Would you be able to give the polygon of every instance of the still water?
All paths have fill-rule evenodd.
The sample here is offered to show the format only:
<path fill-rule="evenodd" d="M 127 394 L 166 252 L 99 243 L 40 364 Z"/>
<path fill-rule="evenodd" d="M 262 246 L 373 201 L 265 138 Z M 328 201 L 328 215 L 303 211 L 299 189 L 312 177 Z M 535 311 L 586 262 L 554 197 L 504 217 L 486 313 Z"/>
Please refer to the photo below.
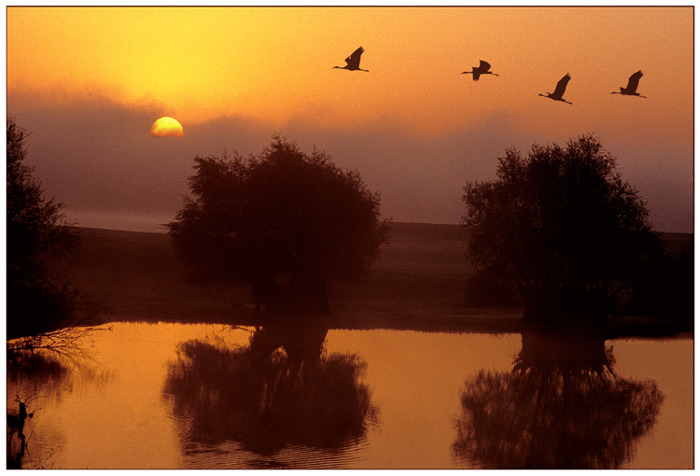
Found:
<path fill-rule="evenodd" d="M 189 468 L 285 468 L 416 469 L 563 467 L 608 468 L 693 468 L 693 339 L 561 340 L 537 334 L 467 334 L 380 330 L 363 331 L 285 328 L 233 328 L 225 325 L 115 323 L 108 328 L 91 329 L 57 364 L 35 358 L 23 367 L 8 365 L 7 398 L 8 414 L 16 414 L 20 399 L 32 414 L 23 428 L 27 448 L 21 458 L 22 468 Z"/>

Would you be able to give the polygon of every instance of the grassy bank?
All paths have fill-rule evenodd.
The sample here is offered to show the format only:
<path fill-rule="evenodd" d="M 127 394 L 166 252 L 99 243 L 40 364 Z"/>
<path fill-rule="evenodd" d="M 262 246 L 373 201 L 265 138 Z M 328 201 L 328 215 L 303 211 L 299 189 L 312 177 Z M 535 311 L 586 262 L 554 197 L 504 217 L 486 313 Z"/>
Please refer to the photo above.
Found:
<path fill-rule="evenodd" d="M 330 283 L 329 298 L 333 315 L 329 324 L 334 328 L 387 328 L 432 331 L 511 332 L 520 330 L 521 308 L 472 307 L 465 296 L 466 278 L 471 269 L 464 255 L 466 240 L 465 231 L 460 225 L 393 223 L 389 243 L 382 246 L 379 259 L 370 274 L 359 283 Z M 80 228 L 74 229 L 81 242 L 73 253 L 50 263 L 52 270 L 72 283 L 94 301 L 102 311 L 100 318 L 105 321 L 150 321 L 217 322 L 237 324 L 254 324 L 254 318 L 249 287 L 215 286 L 202 287 L 188 283 L 167 234 Z M 687 329 L 668 322 L 649 319 L 619 318 L 613 321 L 615 332 L 622 335 L 665 334 Z M 689 235 L 673 234 L 673 246 L 678 246 L 690 239 Z"/>

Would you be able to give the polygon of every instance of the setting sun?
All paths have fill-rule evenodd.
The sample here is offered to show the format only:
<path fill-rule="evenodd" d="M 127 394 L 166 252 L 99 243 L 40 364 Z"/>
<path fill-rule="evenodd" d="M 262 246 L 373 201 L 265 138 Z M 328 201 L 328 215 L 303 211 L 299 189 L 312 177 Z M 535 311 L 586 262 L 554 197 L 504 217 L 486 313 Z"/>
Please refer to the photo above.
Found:
<path fill-rule="evenodd" d="M 338 470 L 693 469 L 695 464 L 695 177 L 695 8 L 691 1 L 669 6 L 579 4 L 572 6 L 442 2 L 450 5 L 284 5 L 288 3 L 222 5 L 37 6 L 18 1 L 6 7 L 6 323 L 7 469 L 244 469 Z"/>
<path fill-rule="evenodd" d="M 160 119 L 156 120 L 152 126 L 151 131 L 151 135 L 154 137 L 167 137 L 165 136 L 181 137 L 185 134 L 180 123 L 176 120 L 170 117 L 161 117 Z"/>

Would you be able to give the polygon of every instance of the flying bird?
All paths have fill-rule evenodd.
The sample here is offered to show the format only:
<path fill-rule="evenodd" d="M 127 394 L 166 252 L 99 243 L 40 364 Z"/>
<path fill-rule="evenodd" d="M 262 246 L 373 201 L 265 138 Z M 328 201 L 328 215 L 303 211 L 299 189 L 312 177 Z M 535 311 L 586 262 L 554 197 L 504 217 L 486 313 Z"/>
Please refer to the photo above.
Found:
<path fill-rule="evenodd" d="M 478 67 L 472 67 L 472 72 L 466 71 L 461 74 L 473 74 L 473 81 L 477 81 L 482 74 L 491 74 L 495 76 L 499 75 L 488 70 L 492 66 L 487 62 L 480 59 L 480 63 Z"/>
<path fill-rule="evenodd" d="M 615 91 L 610 93 L 612 94 L 631 95 L 646 98 L 646 96 L 642 96 L 636 92 L 640 79 L 643 75 L 642 71 L 640 70 L 630 76 L 626 88 L 621 87 L 619 92 Z"/>
<path fill-rule="evenodd" d="M 571 78 L 568 72 L 566 75 L 559 80 L 553 93 L 539 94 L 541 96 L 549 98 L 558 101 L 564 102 L 568 104 L 572 104 L 572 103 L 562 98 L 568 83 Z"/>
<path fill-rule="evenodd" d="M 363 71 L 367 72 L 370 70 L 361 69 L 359 66 L 361 56 L 364 51 L 363 47 L 361 46 L 352 53 L 352 54 L 345 59 L 346 65 L 342 67 L 340 66 L 335 66 L 332 68 L 345 69 L 352 71 Z"/>

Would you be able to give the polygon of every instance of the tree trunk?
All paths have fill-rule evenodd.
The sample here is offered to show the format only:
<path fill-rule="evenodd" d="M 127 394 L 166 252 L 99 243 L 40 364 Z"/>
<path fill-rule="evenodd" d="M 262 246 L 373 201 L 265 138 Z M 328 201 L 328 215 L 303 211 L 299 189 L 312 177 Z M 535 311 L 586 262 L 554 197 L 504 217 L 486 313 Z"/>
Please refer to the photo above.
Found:
<path fill-rule="evenodd" d="M 523 324 L 563 325 L 569 327 L 600 327 L 604 324 L 608 314 L 608 303 L 605 298 L 595 293 L 559 288 L 554 288 L 543 290 L 530 290 L 524 299 Z"/>

